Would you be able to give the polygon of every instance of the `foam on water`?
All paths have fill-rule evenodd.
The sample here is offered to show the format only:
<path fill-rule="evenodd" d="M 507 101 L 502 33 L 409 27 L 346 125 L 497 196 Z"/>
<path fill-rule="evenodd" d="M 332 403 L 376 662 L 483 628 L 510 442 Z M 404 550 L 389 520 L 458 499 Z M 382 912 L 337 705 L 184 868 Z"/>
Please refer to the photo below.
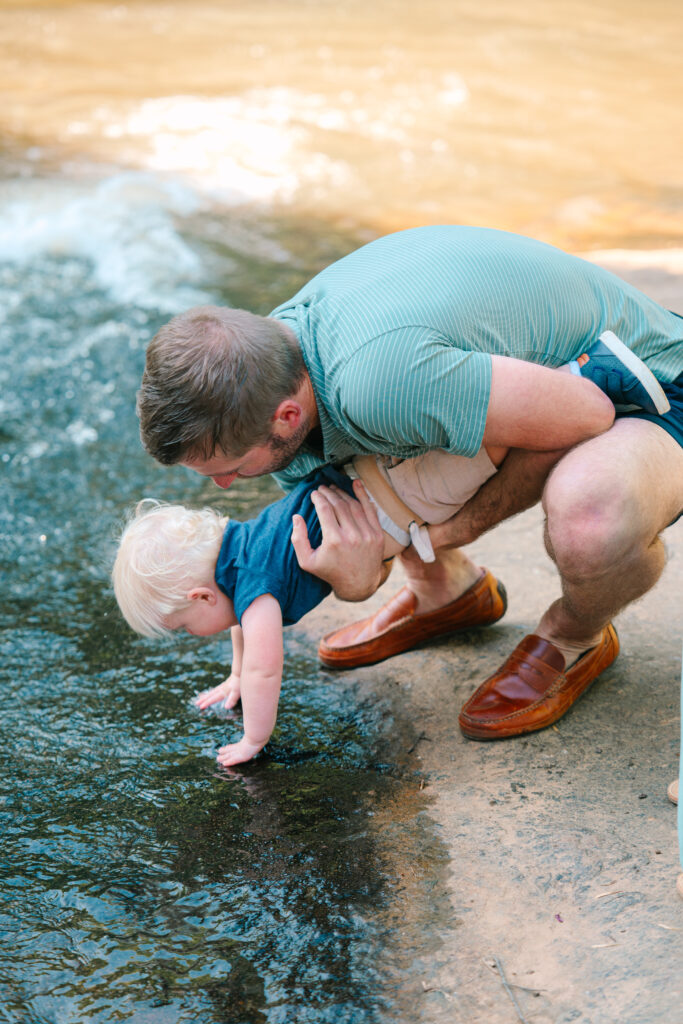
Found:
<path fill-rule="evenodd" d="M 29 178 L 5 184 L 0 190 L 0 262 L 25 266 L 40 257 L 75 257 L 91 261 L 94 281 L 120 303 L 175 312 L 208 300 L 209 294 L 202 286 L 202 264 L 197 254 L 184 239 L 179 229 L 183 219 L 201 209 L 202 201 L 196 192 L 182 184 L 139 172 L 122 172 L 97 182 Z"/>

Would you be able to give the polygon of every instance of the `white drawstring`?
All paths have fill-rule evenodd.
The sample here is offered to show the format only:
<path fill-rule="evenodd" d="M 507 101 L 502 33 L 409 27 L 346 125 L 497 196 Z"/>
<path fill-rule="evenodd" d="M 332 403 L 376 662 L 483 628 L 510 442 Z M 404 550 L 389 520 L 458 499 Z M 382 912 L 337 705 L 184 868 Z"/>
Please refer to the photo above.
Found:
<path fill-rule="evenodd" d="M 414 520 L 409 526 L 409 532 L 412 544 L 420 558 L 424 562 L 433 562 L 436 560 L 428 530 L 426 526 L 417 524 Z"/>

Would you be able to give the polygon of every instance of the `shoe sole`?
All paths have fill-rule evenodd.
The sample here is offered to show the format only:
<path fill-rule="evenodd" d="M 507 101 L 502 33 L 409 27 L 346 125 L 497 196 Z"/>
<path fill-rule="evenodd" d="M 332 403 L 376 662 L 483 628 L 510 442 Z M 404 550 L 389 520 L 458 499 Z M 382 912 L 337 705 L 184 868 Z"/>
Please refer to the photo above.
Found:
<path fill-rule="evenodd" d="M 606 331 L 599 336 L 599 340 L 619 359 L 641 383 L 648 393 L 656 408 L 658 414 L 662 415 L 670 411 L 670 404 L 659 382 L 642 360 L 638 357 L 611 331 Z"/>

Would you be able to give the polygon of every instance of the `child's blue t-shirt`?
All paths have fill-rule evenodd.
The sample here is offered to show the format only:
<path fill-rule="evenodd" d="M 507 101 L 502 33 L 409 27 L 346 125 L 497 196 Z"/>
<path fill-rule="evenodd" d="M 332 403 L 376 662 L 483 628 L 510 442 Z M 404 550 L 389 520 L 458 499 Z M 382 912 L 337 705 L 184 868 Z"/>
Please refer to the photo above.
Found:
<path fill-rule="evenodd" d="M 284 625 L 291 625 L 316 606 L 332 591 L 329 584 L 300 568 L 291 541 L 292 515 L 299 514 L 305 520 L 311 545 L 314 549 L 321 544 L 322 532 L 310 494 L 321 484 L 329 486 L 335 484 L 353 496 L 352 483 L 349 476 L 327 465 L 305 479 L 282 499 L 266 507 L 255 519 L 244 522 L 228 521 L 216 565 L 215 578 L 219 587 L 233 601 L 236 618 L 240 622 L 248 606 L 262 594 L 271 594 L 280 604 Z"/>

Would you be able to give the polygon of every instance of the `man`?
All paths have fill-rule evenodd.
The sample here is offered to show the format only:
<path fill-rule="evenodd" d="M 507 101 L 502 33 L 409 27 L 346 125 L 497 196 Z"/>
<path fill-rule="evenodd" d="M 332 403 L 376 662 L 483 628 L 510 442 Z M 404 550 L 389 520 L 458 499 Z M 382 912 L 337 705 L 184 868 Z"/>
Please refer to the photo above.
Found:
<path fill-rule="evenodd" d="M 666 559 L 659 535 L 683 508 L 683 320 L 605 271 L 533 240 L 483 228 L 419 228 L 378 239 L 327 268 L 267 318 L 209 307 L 174 318 L 150 344 L 139 402 L 143 444 L 161 463 L 184 463 L 227 488 L 236 477 L 274 472 L 287 487 L 324 462 L 340 463 L 356 452 L 406 458 L 436 447 L 471 458 L 482 445 L 513 448 L 498 471 L 450 521 L 430 531 L 439 558 L 427 566 L 411 554 L 404 558 L 408 586 L 374 616 L 325 638 L 319 652 L 326 665 L 345 667 L 371 663 L 430 637 L 497 620 L 504 611 L 504 590 L 459 550 L 491 527 L 543 498 L 546 546 L 560 573 L 563 593 L 499 671 L 486 680 L 464 707 L 459 720 L 465 735 L 489 740 L 543 728 L 558 719 L 619 652 L 612 616 L 655 584 Z M 314 553 L 297 526 L 292 537 L 301 566 L 327 579 L 341 598 L 362 600 L 382 579 L 377 524 L 361 491 L 359 506 L 328 490 L 316 499 L 325 541 Z M 663 417 L 632 412 L 614 421 L 614 407 L 590 381 L 552 370 L 582 354 L 604 331 L 613 331 L 664 384 L 672 409 Z M 355 555 L 340 572 L 333 554 L 336 540 L 355 541 Z"/>

